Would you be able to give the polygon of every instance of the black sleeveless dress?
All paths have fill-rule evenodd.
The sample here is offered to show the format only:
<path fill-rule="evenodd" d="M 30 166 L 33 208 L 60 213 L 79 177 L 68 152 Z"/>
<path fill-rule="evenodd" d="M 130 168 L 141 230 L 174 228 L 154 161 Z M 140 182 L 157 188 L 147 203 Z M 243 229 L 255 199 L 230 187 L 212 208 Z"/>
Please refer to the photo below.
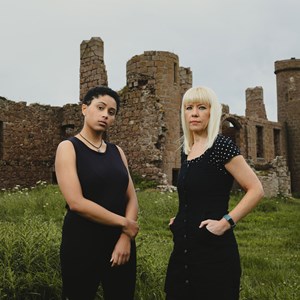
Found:
<path fill-rule="evenodd" d="M 233 183 L 233 178 L 226 170 L 224 166 L 231 158 L 240 154 L 239 150 L 229 138 L 218 135 L 212 147 L 199 157 L 188 161 L 186 155 L 182 155 L 182 164 L 178 181 L 179 209 L 174 222 L 170 227 L 173 234 L 174 247 L 170 257 L 165 284 L 165 292 L 174 299 L 205 300 L 237 300 L 239 296 L 239 289 L 241 270 L 238 249 L 233 230 L 228 230 L 221 236 L 214 235 L 205 228 L 199 228 L 201 221 L 208 219 L 220 220 L 228 211 L 229 194 Z"/>
<path fill-rule="evenodd" d="M 62 235 L 61 252 L 60 250 L 63 285 L 69 299 L 92 299 L 92 296 L 88 297 L 89 289 L 97 289 L 99 282 L 110 278 L 115 289 L 119 286 L 118 282 L 113 282 L 118 275 L 110 272 L 121 272 L 121 277 L 131 278 L 131 291 L 134 291 L 135 275 L 135 244 L 132 242 L 130 262 L 120 267 L 116 267 L 112 268 L 110 260 L 114 247 L 120 236 L 121 232 L 121 227 L 108 226 L 91 221 L 69 210 L 67 205 L 67 212 L 64 219 Z M 73 144 L 76 155 L 76 166 L 79 179 L 84 197 L 121 216 L 125 216 L 127 201 L 126 194 L 129 178 L 127 169 L 123 162 L 118 149 L 114 144 L 107 143 L 107 148 L 105 153 L 99 153 L 89 148 L 81 141 L 75 137 L 69 139 Z M 69 296 L 72 292 L 76 296 Z M 83 296 L 78 296 L 80 292 Z"/>

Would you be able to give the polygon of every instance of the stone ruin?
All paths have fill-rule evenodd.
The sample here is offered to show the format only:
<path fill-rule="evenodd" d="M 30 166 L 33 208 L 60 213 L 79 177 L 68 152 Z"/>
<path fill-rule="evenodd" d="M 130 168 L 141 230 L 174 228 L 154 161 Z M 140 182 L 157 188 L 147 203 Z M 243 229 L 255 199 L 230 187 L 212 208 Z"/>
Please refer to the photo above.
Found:
<path fill-rule="evenodd" d="M 121 146 L 127 156 L 131 173 L 154 181 L 161 185 L 175 185 L 180 165 L 180 147 L 181 143 L 180 108 L 181 100 L 185 91 L 192 86 L 192 71 L 188 68 L 180 66 L 178 55 L 163 51 L 146 51 L 142 54 L 133 56 L 127 63 L 127 84 L 119 93 L 121 97 L 121 108 L 115 124 L 106 135 L 108 140 Z M 223 111 L 220 132 L 231 137 L 240 148 L 241 152 L 258 175 L 264 186 L 266 196 L 300 194 L 300 152 L 299 145 L 300 123 L 299 119 L 300 105 L 300 60 L 293 59 L 274 62 L 277 86 L 278 122 L 268 121 L 264 104 L 262 87 L 247 88 L 246 93 L 246 106 L 245 117 L 231 114 L 228 106 L 223 104 Z M 36 104 L 27 105 L 26 102 L 14 102 L 0 96 L 0 188 L 11 188 L 16 185 L 31 186 L 40 180 L 56 184 L 54 165 L 56 147 L 59 142 L 77 133 L 81 128 L 83 121 L 80 104 L 67 104 L 62 107 Z M 88 89 L 97 85 L 109 85 L 104 59 L 104 42 L 99 38 L 93 38 L 82 42 L 80 48 L 80 100 Z"/>

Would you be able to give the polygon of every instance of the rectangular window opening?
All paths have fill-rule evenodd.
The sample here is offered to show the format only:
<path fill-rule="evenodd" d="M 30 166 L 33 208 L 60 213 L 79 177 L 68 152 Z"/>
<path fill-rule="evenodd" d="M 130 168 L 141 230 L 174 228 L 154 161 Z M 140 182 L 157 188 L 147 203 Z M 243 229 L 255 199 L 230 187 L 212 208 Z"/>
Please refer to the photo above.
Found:
<path fill-rule="evenodd" d="M 256 126 L 256 146 L 257 158 L 263 158 L 264 156 L 264 151 L 263 134 L 263 127 L 261 126 Z"/>
<path fill-rule="evenodd" d="M 178 64 L 176 63 L 174 63 L 174 83 L 177 83 L 178 81 Z"/>
<path fill-rule="evenodd" d="M 275 157 L 281 155 L 280 138 L 280 130 L 278 129 L 274 129 L 274 151 Z"/>

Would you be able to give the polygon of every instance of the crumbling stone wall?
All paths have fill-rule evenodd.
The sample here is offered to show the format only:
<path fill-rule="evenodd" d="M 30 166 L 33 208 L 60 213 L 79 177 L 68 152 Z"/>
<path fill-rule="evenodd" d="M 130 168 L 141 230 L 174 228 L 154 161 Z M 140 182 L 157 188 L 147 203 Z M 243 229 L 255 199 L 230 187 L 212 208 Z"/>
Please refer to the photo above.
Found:
<path fill-rule="evenodd" d="M 164 184 L 175 184 L 178 170 L 180 166 L 180 139 L 182 135 L 180 123 L 180 108 L 182 96 L 186 90 L 192 86 L 192 70 L 180 66 L 178 56 L 170 52 L 158 51 L 146 51 L 142 54 L 132 57 L 127 63 L 127 85 L 119 92 L 121 97 L 121 108 L 115 124 L 107 134 L 107 138 L 121 146 L 126 154 L 132 172 Z M 261 87 L 250 88 L 246 90 L 246 109 L 245 116 L 238 116 L 230 113 L 229 106 L 224 104 L 220 131 L 233 139 L 240 148 L 243 155 L 250 162 L 262 181 L 267 195 L 272 196 L 279 194 L 289 195 L 291 191 L 290 186 L 290 168 L 294 191 L 298 191 L 300 183 L 298 179 L 300 158 L 299 139 L 300 130 L 299 117 L 299 108 L 300 60 L 275 62 L 277 81 L 279 122 L 269 122 L 267 118 L 263 98 L 263 91 Z M 81 105 L 69 104 L 62 107 L 54 107 L 36 104 L 28 105 L 24 102 L 17 103 L 0 97 L 0 187 L 8 188 L 16 185 L 29 186 L 40 180 L 55 183 L 54 162 L 56 147 L 60 141 L 76 134 L 82 127 Z M 107 85 L 107 76 L 103 56 L 103 41 L 99 38 L 93 38 L 88 41 L 83 41 L 80 47 L 81 56 L 80 67 L 80 98 L 92 87 L 98 85 Z"/>
<path fill-rule="evenodd" d="M 281 123 L 268 121 L 265 110 L 262 87 L 255 87 L 246 89 L 246 116 L 239 116 L 231 114 L 228 106 L 223 105 L 223 112 L 221 122 L 221 131 L 225 136 L 230 136 L 235 143 L 239 146 L 242 155 L 245 157 L 256 172 L 263 184 L 266 196 L 276 196 L 279 194 L 291 195 L 291 186 L 290 175 L 286 160 L 286 143 L 284 138 L 283 127 Z"/>
<path fill-rule="evenodd" d="M 0 183 L 1 187 L 12 187 L 18 184 L 21 185 L 30 186 L 39 180 L 51 181 L 53 164 L 53 155 L 55 148 L 61 137 L 57 129 L 59 126 L 57 115 L 59 117 L 61 108 L 46 106 L 35 104 L 27 106 L 25 102 L 18 102 L 18 103 L 1 98 L 0 101 L 0 119 L 2 123 L 3 139 L 0 146 L 2 155 L 0 162 L 1 166 L 0 171 Z"/>
<path fill-rule="evenodd" d="M 53 167 L 56 148 L 59 142 L 67 137 L 65 128 L 61 124 L 72 124 L 72 131 L 69 135 L 73 134 L 73 130 L 77 130 L 81 123 L 77 107 L 79 105 L 67 105 L 62 108 L 45 105 L 35 104 L 27 105 L 26 102 L 13 102 L 2 97 L 0 100 L 1 141 L 0 146 L 1 150 L 0 165 L 0 188 L 10 188 L 17 185 L 24 186 L 32 186 L 39 180 L 50 182 L 56 181 Z"/>
<path fill-rule="evenodd" d="M 252 160 L 248 160 L 248 162 L 255 172 L 262 183 L 266 197 L 269 197 L 281 195 L 290 196 L 291 194 L 291 186 L 290 173 L 288 168 L 286 159 L 282 156 L 278 156 L 270 162 L 262 164 L 255 164 Z"/>
<path fill-rule="evenodd" d="M 165 174 L 162 169 L 163 159 L 163 151 L 165 147 L 165 130 L 162 106 L 159 99 L 149 87 L 145 87 L 142 91 L 133 87 L 130 92 L 121 93 L 122 101 L 122 107 L 117 117 L 115 125 L 109 130 L 109 140 L 119 145 L 123 150 L 127 157 L 131 172 L 135 175 L 139 175 L 158 182 L 165 182 Z"/>

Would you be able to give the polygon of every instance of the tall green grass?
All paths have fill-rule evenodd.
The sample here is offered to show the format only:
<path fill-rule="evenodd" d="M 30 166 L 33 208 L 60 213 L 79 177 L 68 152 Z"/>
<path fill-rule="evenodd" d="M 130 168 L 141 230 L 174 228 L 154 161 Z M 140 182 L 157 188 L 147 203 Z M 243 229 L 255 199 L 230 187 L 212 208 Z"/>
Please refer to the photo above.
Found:
<path fill-rule="evenodd" d="M 63 199 L 57 187 L 40 183 L 36 187 L 29 189 L 21 189 L 17 186 L 14 190 L 0 192 L 0 300 L 55 299 L 60 299 L 61 286 L 59 256 L 59 249 L 62 223 L 65 211 Z M 273 199 L 264 199 L 254 212 L 239 223 L 235 230 L 239 246 L 243 271 L 241 286 L 241 300 L 300 300 L 300 262 L 299 258 L 300 242 L 300 200 L 292 198 L 275 198 Z M 169 218 L 175 215 L 178 204 L 177 194 L 148 189 L 138 192 L 140 210 L 139 215 L 140 232 L 136 240 L 138 255 L 136 299 L 141 300 L 164 299 L 163 287 L 168 259 L 172 249 L 172 237 L 168 227 Z M 237 204 L 240 194 L 231 196 L 231 206 Z M 101 288 L 97 299 L 101 299 Z"/>

